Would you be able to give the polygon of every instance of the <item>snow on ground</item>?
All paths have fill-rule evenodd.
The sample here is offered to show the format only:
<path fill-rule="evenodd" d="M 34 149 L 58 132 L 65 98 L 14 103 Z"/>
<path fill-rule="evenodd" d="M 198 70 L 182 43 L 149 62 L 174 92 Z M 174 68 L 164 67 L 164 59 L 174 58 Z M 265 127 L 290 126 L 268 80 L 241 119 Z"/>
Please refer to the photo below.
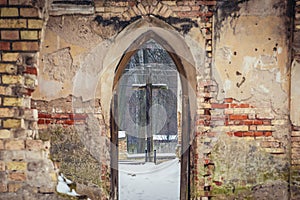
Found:
<path fill-rule="evenodd" d="M 156 165 L 153 163 L 147 163 L 139 165 L 119 163 L 119 200 L 179 200 L 180 182 L 180 163 L 178 159 L 175 159 Z"/>

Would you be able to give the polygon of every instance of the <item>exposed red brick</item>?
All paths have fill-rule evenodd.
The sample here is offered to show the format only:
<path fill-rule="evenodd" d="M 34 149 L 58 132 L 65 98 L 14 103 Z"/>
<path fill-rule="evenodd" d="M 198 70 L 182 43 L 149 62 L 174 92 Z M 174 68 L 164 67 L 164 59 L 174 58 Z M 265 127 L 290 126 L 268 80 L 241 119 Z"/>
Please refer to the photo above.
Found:
<path fill-rule="evenodd" d="M 271 136 L 272 136 L 272 132 L 270 131 L 266 131 L 265 133 L 264 131 L 264 136 L 268 137 Z"/>
<path fill-rule="evenodd" d="M 255 136 L 255 133 L 253 132 L 244 132 L 243 135 L 245 137 L 251 137 Z"/>
<path fill-rule="evenodd" d="M 34 91 L 34 89 L 25 88 L 22 94 L 27 96 L 31 96 Z"/>
<path fill-rule="evenodd" d="M 74 125 L 74 122 L 76 121 L 72 120 L 65 120 L 64 124 L 70 125 Z"/>
<path fill-rule="evenodd" d="M 38 116 L 38 118 L 51 118 L 51 114 L 43 113 L 39 113 Z"/>
<path fill-rule="evenodd" d="M 253 120 L 244 120 L 243 123 L 245 125 L 253 125 L 254 124 Z"/>
<path fill-rule="evenodd" d="M 56 119 L 55 124 L 64 124 L 65 122 L 65 120 L 57 120 Z"/>
<path fill-rule="evenodd" d="M 244 121 L 237 120 L 239 121 L 233 121 L 233 123 L 231 124 L 236 125 L 243 125 L 244 123 Z"/>
<path fill-rule="evenodd" d="M 229 122 L 227 118 L 224 122 L 224 125 L 228 126 L 229 124 Z"/>
<path fill-rule="evenodd" d="M 263 121 L 261 120 L 253 120 L 253 125 L 262 125 L 263 123 Z"/>
<path fill-rule="evenodd" d="M 24 69 L 26 70 L 22 73 L 29 74 L 37 75 L 37 68 L 35 67 L 30 67 L 28 66 Z"/>
<path fill-rule="evenodd" d="M 243 137 L 244 136 L 244 132 L 240 132 L 242 131 L 238 132 L 234 132 L 233 135 L 237 137 Z"/>
<path fill-rule="evenodd" d="M 10 50 L 10 42 L 0 42 L 0 50 L 7 50 L 5 51 Z"/>
<path fill-rule="evenodd" d="M 232 103 L 233 102 L 233 98 L 225 98 L 224 101 L 226 103 Z"/>
<path fill-rule="evenodd" d="M 229 115 L 229 119 L 232 120 L 244 120 L 248 119 L 248 115 Z"/>
<path fill-rule="evenodd" d="M 7 5 L 7 0 L 0 0 L 0 5 Z"/>
<path fill-rule="evenodd" d="M 220 104 L 214 103 L 210 105 L 212 106 L 210 107 L 220 109 L 228 108 L 229 106 L 229 104 Z"/>
<path fill-rule="evenodd" d="M 264 136 L 264 132 L 254 132 L 254 136 L 257 137 L 259 137 Z"/>
<path fill-rule="evenodd" d="M 226 134 L 229 136 L 233 136 L 235 134 L 232 132 L 227 132 Z"/>
<path fill-rule="evenodd" d="M 45 124 L 46 123 L 44 119 L 38 119 L 38 124 Z"/>
<path fill-rule="evenodd" d="M 233 108 L 248 108 L 251 106 L 248 104 L 230 104 L 230 107 Z"/>

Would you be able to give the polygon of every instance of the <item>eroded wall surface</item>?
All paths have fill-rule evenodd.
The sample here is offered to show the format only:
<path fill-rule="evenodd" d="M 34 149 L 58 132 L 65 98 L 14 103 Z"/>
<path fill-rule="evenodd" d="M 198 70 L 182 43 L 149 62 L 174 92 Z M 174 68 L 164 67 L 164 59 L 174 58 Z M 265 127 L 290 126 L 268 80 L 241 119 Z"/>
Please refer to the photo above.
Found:
<path fill-rule="evenodd" d="M 213 78 L 216 82 L 218 92 L 216 96 L 217 104 L 212 104 L 211 118 L 223 116 L 224 125 L 211 128 L 216 134 L 216 140 L 211 142 L 212 146 L 211 156 L 214 163 L 213 178 L 214 186 L 213 193 L 221 196 L 225 199 L 229 196 L 235 196 L 241 198 L 259 199 L 263 198 L 288 199 L 288 194 L 290 139 L 289 102 L 289 78 L 290 60 L 289 56 L 290 34 L 290 20 L 287 14 L 289 6 L 287 1 L 264 1 L 264 5 L 258 0 L 240 2 L 239 4 L 220 2 L 218 12 L 215 19 L 214 28 L 215 37 L 214 44 L 215 49 L 214 54 Z M 264 193 L 269 190 L 269 194 Z"/>

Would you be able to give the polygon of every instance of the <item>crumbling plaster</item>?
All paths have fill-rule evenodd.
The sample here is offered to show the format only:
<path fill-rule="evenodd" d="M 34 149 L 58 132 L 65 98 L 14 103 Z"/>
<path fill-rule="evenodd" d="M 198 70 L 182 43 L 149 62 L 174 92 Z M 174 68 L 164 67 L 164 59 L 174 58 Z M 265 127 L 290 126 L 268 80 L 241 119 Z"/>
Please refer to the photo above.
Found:
<path fill-rule="evenodd" d="M 288 28 L 286 24 L 286 20 L 283 9 L 287 6 L 281 3 L 281 7 L 275 7 L 280 1 L 268 1 L 262 6 L 259 1 L 248 1 L 239 5 L 240 9 L 226 18 L 217 26 L 222 28 L 214 31 L 220 33 L 218 38 L 216 38 L 215 45 L 215 54 L 213 76 L 216 80 L 219 86 L 218 100 L 227 97 L 232 97 L 240 101 L 245 100 L 259 106 L 272 107 L 276 108 L 275 112 L 280 113 L 287 114 L 288 110 L 288 96 L 289 90 L 288 71 Z"/>
<path fill-rule="evenodd" d="M 112 97 L 114 76 L 117 67 L 124 53 L 135 40 L 148 31 L 152 31 L 168 43 L 173 49 L 176 54 L 182 59 L 182 63 L 187 73 L 187 81 L 189 81 L 189 91 L 191 98 L 195 99 L 196 83 L 196 74 L 200 75 L 204 73 L 203 65 L 205 57 L 204 49 L 205 43 L 204 37 L 199 30 L 199 28 L 193 28 L 188 35 L 181 35 L 171 26 L 153 16 L 147 17 L 138 20 L 128 26 L 117 35 L 115 30 L 115 36 L 108 39 L 103 40 L 101 35 L 96 34 L 91 27 L 94 21 L 89 21 L 85 27 L 89 27 L 88 36 L 81 38 L 77 38 L 78 26 L 75 26 L 71 21 L 76 21 L 75 17 L 64 16 L 62 17 L 50 17 L 46 30 L 41 52 L 41 60 L 39 80 L 39 87 L 33 95 L 34 99 L 50 100 L 56 98 L 65 97 L 70 94 L 78 97 L 82 97 L 84 101 L 96 98 L 100 98 L 103 106 L 103 112 L 105 116 L 106 122 L 109 122 L 110 105 Z M 78 16 L 79 21 L 87 21 L 82 16 Z M 69 69 L 59 70 L 64 67 Z M 63 60 L 59 58 L 63 55 Z M 72 66 L 68 65 L 72 62 Z"/>

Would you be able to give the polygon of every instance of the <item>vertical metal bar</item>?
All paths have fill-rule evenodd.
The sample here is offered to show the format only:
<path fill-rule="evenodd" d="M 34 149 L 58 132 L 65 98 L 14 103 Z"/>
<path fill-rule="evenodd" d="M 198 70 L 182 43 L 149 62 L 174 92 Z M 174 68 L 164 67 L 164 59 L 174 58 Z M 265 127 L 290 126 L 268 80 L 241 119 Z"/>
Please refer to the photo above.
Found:
<path fill-rule="evenodd" d="M 149 83 L 149 79 L 147 80 L 146 89 L 146 113 L 147 129 L 147 144 L 148 158 L 150 163 L 151 161 L 151 154 L 152 150 L 151 145 L 151 132 L 152 134 L 150 116 L 151 100 L 151 83 Z"/>
<path fill-rule="evenodd" d="M 145 162 L 148 162 L 147 153 L 147 149 L 145 149 Z"/>
<path fill-rule="evenodd" d="M 154 164 L 156 164 L 157 159 L 156 150 L 154 150 Z"/>

